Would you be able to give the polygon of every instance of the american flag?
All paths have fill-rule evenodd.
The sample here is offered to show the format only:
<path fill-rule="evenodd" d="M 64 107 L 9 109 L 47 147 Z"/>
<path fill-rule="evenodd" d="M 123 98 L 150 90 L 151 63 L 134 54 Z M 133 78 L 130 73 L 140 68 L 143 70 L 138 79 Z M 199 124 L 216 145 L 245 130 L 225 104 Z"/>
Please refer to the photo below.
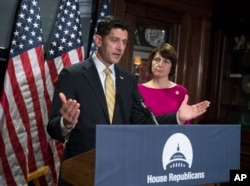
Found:
<path fill-rule="evenodd" d="M 100 9 L 98 15 L 94 31 L 92 38 L 92 41 L 90 50 L 89 54 L 90 56 L 95 52 L 97 48 L 93 38 L 96 32 L 97 28 L 98 22 L 104 18 L 106 16 L 110 15 L 110 11 L 109 0 L 102 0 L 102 4 Z"/>
<path fill-rule="evenodd" d="M 46 131 L 46 127 L 48 120 L 48 108 L 46 100 L 48 100 L 48 93 L 45 84 L 45 68 L 40 11 L 38 0 L 21 0 L 19 4 L 15 26 L 12 39 L 10 53 L 4 81 L 4 85 L 3 90 L 0 96 L 0 155 L 1 159 L 0 164 L 0 185 L 25 185 L 34 174 L 40 169 L 45 171 L 38 173 L 48 173 L 38 179 L 41 185 L 52 185 L 57 182 L 57 174 L 58 168 L 56 164 L 60 159 L 55 141 L 50 138 Z M 49 167 L 49 172 L 45 172 L 46 167 Z"/>
<path fill-rule="evenodd" d="M 55 84 L 57 80 L 59 74 L 62 68 L 77 62 L 82 62 L 84 59 L 84 48 L 81 30 L 79 4 L 78 0 L 62 0 L 57 18 L 57 21 L 54 33 L 53 32 L 51 43 L 49 48 L 46 54 L 46 62 L 47 60 L 49 75 L 48 73 L 47 85 L 51 91 L 49 93 L 52 100 Z"/>
<path fill-rule="evenodd" d="M 46 85 L 48 92 L 48 96 L 46 101 L 48 108 L 49 112 L 51 108 L 51 99 L 52 101 L 55 86 L 59 74 L 61 70 L 65 67 L 75 63 L 82 62 L 84 59 L 84 45 L 82 36 L 80 19 L 79 2 L 78 0 L 62 0 L 60 5 L 54 32 L 53 32 L 49 47 L 46 53 L 46 63 L 45 67 L 46 77 Z M 56 141 L 57 149 L 60 157 L 62 151 L 62 145 L 60 141 Z"/>

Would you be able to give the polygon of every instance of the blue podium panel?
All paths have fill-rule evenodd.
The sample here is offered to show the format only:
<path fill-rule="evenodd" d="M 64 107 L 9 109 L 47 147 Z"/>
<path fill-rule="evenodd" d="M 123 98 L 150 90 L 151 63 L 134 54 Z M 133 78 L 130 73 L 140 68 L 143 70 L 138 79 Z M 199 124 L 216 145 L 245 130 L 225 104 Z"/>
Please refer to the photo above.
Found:
<path fill-rule="evenodd" d="M 169 186 L 182 185 L 198 185 L 212 183 L 220 183 L 229 181 L 229 169 L 240 169 L 240 125 L 154 125 L 98 125 L 96 131 L 96 149 L 95 186 L 162 186 L 171 185 Z"/>

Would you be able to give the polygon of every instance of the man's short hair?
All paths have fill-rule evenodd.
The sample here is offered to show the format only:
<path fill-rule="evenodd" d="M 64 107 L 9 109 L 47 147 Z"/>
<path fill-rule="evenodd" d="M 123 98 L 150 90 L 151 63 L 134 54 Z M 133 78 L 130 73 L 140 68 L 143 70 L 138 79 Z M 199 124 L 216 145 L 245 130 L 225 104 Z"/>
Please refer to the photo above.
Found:
<path fill-rule="evenodd" d="M 100 35 L 100 36 L 104 37 L 108 35 L 110 33 L 111 29 L 118 28 L 122 29 L 123 30 L 127 30 L 125 31 L 129 32 L 129 25 L 128 25 L 123 21 L 119 18 L 114 16 L 106 16 L 106 17 L 98 22 L 98 24 L 96 34 Z"/>

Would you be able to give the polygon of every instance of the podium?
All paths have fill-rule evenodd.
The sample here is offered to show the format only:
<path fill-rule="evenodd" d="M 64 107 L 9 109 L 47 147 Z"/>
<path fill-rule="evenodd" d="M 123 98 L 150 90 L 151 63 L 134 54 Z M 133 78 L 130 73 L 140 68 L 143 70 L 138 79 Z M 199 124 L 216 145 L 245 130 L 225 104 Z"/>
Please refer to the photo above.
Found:
<path fill-rule="evenodd" d="M 62 162 L 62 178 L 73 185 L 90 186 L 108 186 L 112 185 L 127 186 L 149 185 L 164 186 L 169 185 L 173 186 L 178 185 L 201 185 L 217 183 L 229 182 L 229 178 L 230 170 L 240 168 L 240 125 L 235 125 L 157 125 L 114 125 L 110 126 L 106 125 L 98 125 L 96 129 L 96 149 L 79 155 Z"/>
<path fill-rule="evenodd" d="M 94 184 L 95 164 L 95 151 L 94 149 L 76 156 L 72 158 L 66 160 L 62 162 L 62 170 L 61 174 L 62 178 L 71 184 L 75 186 L 93 186 Z"/>

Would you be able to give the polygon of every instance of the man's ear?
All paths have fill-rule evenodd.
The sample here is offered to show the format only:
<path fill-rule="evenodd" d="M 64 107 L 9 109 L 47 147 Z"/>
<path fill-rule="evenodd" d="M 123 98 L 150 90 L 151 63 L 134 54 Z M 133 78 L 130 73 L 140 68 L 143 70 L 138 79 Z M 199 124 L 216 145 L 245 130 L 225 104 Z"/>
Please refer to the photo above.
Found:
<path fill-rule="evenodd" d="M 102 44 L 102 37 L 99 35 L 95 35 L 94 38 L 95 43 L 97 47 L 100 47 Z"/>

